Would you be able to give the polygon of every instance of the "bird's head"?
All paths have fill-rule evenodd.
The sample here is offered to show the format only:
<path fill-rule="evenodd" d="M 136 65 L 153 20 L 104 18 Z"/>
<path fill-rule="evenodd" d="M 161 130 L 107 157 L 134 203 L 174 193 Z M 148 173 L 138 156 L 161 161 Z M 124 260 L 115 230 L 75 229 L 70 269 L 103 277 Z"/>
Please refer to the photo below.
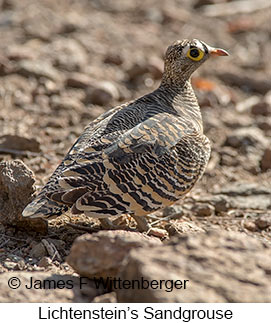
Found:
<path fill-rule="evenodd" d="M 168 48 L 165 55 L 165 67 L 163 80 L 172 83 L 183 83 L 188 80 L 193 72 L 203 63 L 211 56 L 229 56 L 228 52 L 224 50 L 219 48 L 215 48 L 208 45 L 202 41 L 196 39 L 190 40 L 184 39 L 186 40 L 179 40 L 175 42 L 170 46 Z"/>

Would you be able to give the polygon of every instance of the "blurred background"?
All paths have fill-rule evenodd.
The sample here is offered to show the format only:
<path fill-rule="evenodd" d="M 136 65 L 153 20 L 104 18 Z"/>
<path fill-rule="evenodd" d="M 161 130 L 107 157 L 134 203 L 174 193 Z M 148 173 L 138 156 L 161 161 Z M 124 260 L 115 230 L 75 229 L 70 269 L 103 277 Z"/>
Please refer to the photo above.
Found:
<path fill-rule="evenodd" d="M 192 81 L 201 107 L 204 120 L 205 132 L 212 142 L 212 155 L 206 174 L 193 194 L 217 191 L 225 184 L 243 181 L 251 183 L 270 183 L 271 175 L 271 62 L 270 58 L 271 46 L 271 0 L 243 0 L 237 1 L 215 0 L 147 0 L 143 1 L 109 0 L 0 0 L 0 160 L 21 159 L 36 175 L 38 189 L 46 182 L 49 176 L 87 124 L 103 112 L 115 105 L 135 98 L 156 88 L 159 84 L 163 70 L 163 56 L 168 45 L 177 39 L 197 38 L 211 45 L 223 48 L 230 52 L 231 57 L 208 60 L 193 76 Z"/>

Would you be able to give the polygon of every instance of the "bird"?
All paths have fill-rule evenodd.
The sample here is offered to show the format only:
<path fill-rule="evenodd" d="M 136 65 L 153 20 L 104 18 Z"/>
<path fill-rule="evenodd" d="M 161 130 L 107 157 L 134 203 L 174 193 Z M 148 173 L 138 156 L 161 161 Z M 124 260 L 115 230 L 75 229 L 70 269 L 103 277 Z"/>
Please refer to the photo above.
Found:
<path fill-rule="evenodd" d="M 164 70 L 160 84 L 154 91 L 127 103 L 122 104 L 110 109 L 88 124 L 81 135 L 71 148 L 63 160 L 52 174 L 47 183 L 31 203 L 26 206 L 22 213 L 23 217 L 48 219 L 59 216 L 69 210 L 74 214 L 82 213 L 93 218 L 103 219 L 124 214 L 131 215 L 138 222 L 138 228 L 146 229 L 144 217 L 155 211 L 171 205 L 182 198 L 190 191 L 203 175 L 210 157 L 211 147 L 209 139 L 204 135 L 202 118 L 200 108 L 195 94 L 191 84 L 191 74 L 212 56 L 229 56 L 228 51 L 210 46 L 198 39 L 185 39 L 175 41 L 167 48 L 164 58 Z"/>

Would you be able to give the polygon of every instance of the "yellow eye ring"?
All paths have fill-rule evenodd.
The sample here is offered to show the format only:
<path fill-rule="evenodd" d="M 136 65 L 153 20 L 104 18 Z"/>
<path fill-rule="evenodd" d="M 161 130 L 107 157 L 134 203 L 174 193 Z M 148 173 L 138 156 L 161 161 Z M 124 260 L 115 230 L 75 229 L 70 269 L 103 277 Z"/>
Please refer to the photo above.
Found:
<path fill-rule="evenodd" d="M 187 53 L 187 57 L 193 60 L 194 61 L 199 61 L 203 58 L 204 54 L 205 53 L 201 50 L 197 48 L 191 48 Z"/>

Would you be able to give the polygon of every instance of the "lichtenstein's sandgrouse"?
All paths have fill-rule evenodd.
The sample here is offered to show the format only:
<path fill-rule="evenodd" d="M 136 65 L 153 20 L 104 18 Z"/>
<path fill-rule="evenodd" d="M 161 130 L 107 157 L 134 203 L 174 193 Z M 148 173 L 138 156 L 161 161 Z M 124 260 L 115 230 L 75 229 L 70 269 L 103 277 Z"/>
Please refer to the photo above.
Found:
<path fill-rule="evenodd" d="M 210 156 L 210 144 L 208 139 L 203 133 L 202 119 L 199 106 L 190 82 L 190 76 L 197 68 L 211 56 L 228 56 L 225 50 L 211 47 L 201 41 L 195 39 L 178 41 L 168 47 L 165 56 L 165 66 L 161 84 L 155 91 L 136 100 L 116 107 L 103 114 L 87 126 L 83 133 L 75 143 L 39 194 L 23 211 L 23 217 L 41 217 L 48 218 L 62 214 L 70 208 L 72 213 L 84 213 L 89 216 L 101 218 L 123 214 L 133 215 L 137 219 L 163 207 L 170 205 L 184 196 L 202 176 Z"/>

